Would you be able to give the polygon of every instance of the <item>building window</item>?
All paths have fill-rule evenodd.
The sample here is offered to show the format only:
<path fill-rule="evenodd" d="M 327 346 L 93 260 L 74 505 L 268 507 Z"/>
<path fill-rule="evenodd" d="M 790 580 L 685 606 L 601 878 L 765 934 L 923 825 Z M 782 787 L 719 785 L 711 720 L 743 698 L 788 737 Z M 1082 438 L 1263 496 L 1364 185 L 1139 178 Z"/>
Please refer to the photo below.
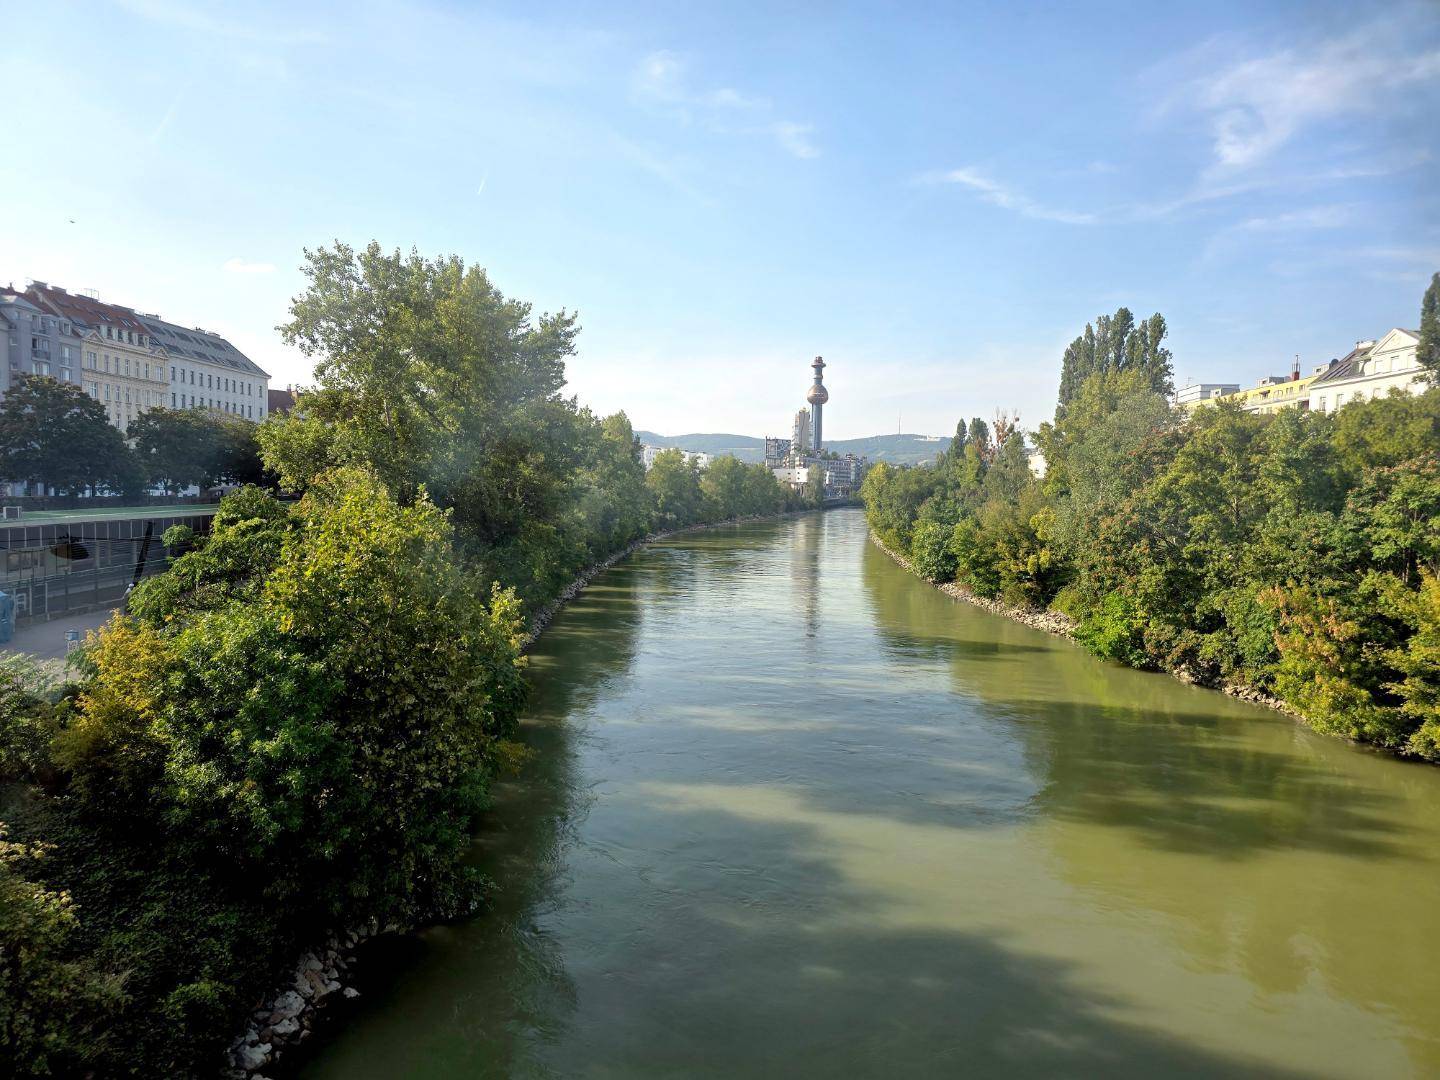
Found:
<path fill-rule="evenodd" d="M 173 365 L 171 365 L 170 372 L 170 378 L 173 384 L 176 380 L 176 367 Z"/>
<path fill-rule="evenodd" d="M 87 358 L 88 366 L 93 370 L 98 368 L 96 352 L 89 351 L 87 354 Z"/>
<path fill-rule="evenodd" d="M 172 409 L 176 407 L 176 400 L 177 396 L 175 392 L 171 392 L 171 407 Z"/>

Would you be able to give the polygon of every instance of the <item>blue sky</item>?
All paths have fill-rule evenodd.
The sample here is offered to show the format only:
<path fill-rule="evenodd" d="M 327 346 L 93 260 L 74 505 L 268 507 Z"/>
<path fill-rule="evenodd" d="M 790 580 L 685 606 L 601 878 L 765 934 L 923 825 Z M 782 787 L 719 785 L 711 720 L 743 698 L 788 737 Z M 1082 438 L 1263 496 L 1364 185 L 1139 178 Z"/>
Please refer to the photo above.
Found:
<path fill-rule="evenodd" d="M 1062 349 L 1090 317 L 1120 305 L 1169 318 L 1178 376 L 1247 383 L 1300 357 L 1307 369 L 1394 325 L 1415 326 L 1421 293 L 1440 256 L 1440 5 L 1343 3 L 759 5 L 190 4 L 175 0 L 35 4 L 0 0 L 10 42 L 0 72 L 8 135 L 0 163 L 0 281 L 40 278 L 226 333 L 282 384 L 306 381 L 310 367 L 273 332 L 300 283 L 300 249 L 338 239 L 461 254 L 539 310 L 578 309 L 584 330 L 570 385 L 583 402 L 659 431 L 783 432 L 803 399 L 812 354 L 827 356 L 827 433 L 836 439 L 896 430 L 948 433 L 957 417 L 1016 407 L 1029 427 L 1051 414 Z"/>

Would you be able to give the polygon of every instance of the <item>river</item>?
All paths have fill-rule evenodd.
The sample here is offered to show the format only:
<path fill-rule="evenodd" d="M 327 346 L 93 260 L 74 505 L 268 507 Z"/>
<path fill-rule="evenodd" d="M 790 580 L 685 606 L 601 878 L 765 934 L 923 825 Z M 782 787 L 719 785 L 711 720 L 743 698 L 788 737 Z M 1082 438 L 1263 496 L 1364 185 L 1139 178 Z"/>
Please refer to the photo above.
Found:
<path fill-rule="evenodd" d="M 362 961 L 363 997 L 302 1070 L 311 1079 L 422 1077 L 1193 1076 L 1396 1077 L 1440 1074 L 1440 769 L 1400 762 L 1313 734 L 1280 715 L 1169 679 L 1101 663 L 1066 642 L 955 601 L 905 573 L 868 542 L 862 513 L 848 510 L 684 535 L 650 546 L 605 573 L 555 620 L 532 654 L 535 694 L 523 735 L 537 755 L 519 778 L 502 784 L 475 856 L 497 887 L 492 905 L 473 920 L 383 946 Z"/>

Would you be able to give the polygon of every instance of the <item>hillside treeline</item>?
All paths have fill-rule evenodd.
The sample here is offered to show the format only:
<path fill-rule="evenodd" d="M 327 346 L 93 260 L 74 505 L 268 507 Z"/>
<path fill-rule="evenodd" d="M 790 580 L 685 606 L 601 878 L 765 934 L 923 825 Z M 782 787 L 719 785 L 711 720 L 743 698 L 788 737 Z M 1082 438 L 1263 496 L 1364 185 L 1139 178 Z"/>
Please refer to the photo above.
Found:
<path fill-rule="evenodd" d="M 370 921 L 408 923 L 470 911 L 484 891 L 460 861 L 495 774 L 525 756 L 512 736 L 525 693 L 519 649 L 527 611 L 554 597 L 581 569 L 656 529 L 785 510 L 793 500 L 766 469 L 722 458 L 700 473 L 677 452 L 662 454 L 648 475 L 625 414 L 598 418 L 561 392 L 578 330 L 572 314 L 536 316 L 462 261 L 339 246 L 307 253 L 308 285 L 282 332 L 316 362 L 316 384 L 290 416 L 272 418 L 257 432 L 264 465 L 298 501 L 282 501 L 252 486 L 224 500 L 208 537 L 173 531 L 166 543 L 187 550 L 167 572 L 137 587 L 127 609 L 86 644 L 78 677 L 63 686 L 37 667 L 12 659 L 0 669 L 0 1068 L 4 1076 L 211 1076 L 219 1070 L 223 1045 L 304 948 L 330 931 Z"/>
<path fill-rule="evenodd" d="M 1292 705 L 1317 729 L 1429 760 L 1440 760 L 1440 389 L 1353 403 L 1329 416 L 1289 409 L 1266 417 L 1223 404 L 1199 407 L 1188 417 L 1168 405 L 1169 353 L 1157 349 L 1164 320 L 1144 322 L 1146 341 L 1128 348 L 1111 334 L 1118 315 L 1100 336 L 1090 331 L 1067 351 L 1057 417 L 1035 436 L 1049 467 L 1043 481 L 1031 475 L 1019 432 L 996 442 L 979 421 L 957 431 L 956 445 L 930 468 L 874 467 L 862 489 L 870 525 L 887 545 L 910 556 L 917 571 L 936 583 L 954 581 L 981 596 L 1063 612 L 1077 621 L 1076 639 L 1097 655 L 1133 666 L 1176 671 L 1204 684 L 1240 683 L 1262 690 Z"/>

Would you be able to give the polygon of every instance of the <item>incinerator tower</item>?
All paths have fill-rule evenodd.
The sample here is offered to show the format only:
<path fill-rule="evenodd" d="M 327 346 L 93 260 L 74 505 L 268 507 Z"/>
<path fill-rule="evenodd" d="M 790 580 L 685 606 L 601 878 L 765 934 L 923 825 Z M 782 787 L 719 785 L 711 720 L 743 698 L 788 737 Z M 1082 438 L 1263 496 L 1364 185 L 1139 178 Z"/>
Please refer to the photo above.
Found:
<path fill-rule="evenodd" d="M 813 441 L 813 452 L 817 455 L 822 451 L 822 422 L 823 406 L 828 400 L 828 390 L 823 386 L 822 375 L 825 364 L 822 356 L 816 356 L 813 361 L 814 381 L 807 395 L 807 400 L 811 406 L 812 416 L 811 433 Z"/>

